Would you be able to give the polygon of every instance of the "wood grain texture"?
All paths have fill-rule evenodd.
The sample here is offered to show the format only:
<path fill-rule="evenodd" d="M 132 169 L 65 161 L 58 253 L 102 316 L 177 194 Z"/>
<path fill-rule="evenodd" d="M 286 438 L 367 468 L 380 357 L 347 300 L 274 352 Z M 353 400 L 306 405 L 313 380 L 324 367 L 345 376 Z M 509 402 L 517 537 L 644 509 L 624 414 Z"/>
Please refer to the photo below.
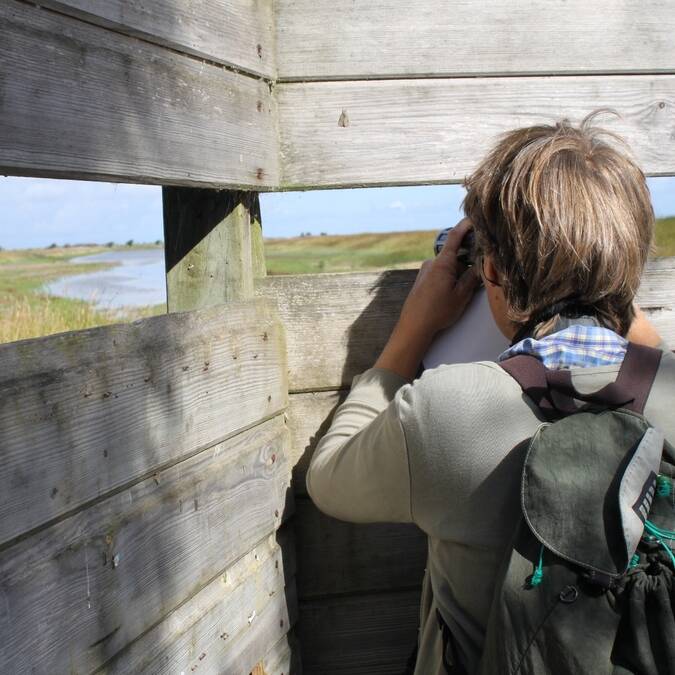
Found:
<path fill-rule="evenodd" d="M 349 387 L 353 376 L 372 366 L 393 327 L 416 273 L 413 269 L 377 273 L 337 274 L 268 277 L 256 286 L 259 293 L 278 303 L 279 313 L 287 331 L 289 386 L 291 392 Z"/>
<path fill-rule="evenodd" d="M 138 36 L 166 47 L 268 78 L 272 78 L 276 75 L 274 47 L 274 20 L 271 0 L 159 0 L 73 0 L 40 0 L 40 5 L 133 36 Z"/>
<path fill-rule="evenodd" d="M 397 270 L 378 273 L 334 274 L 268 277 L 258 283 L 257 293 L 277 301 L 282 320 L 287 328 L 289 383 L 291 393 L 350 387 L 352 377 L 372 366 L 388 338 L 416 274 L 415 270 Z M 638 296 L 638 300 L 668 343 L 675 346 L 675 257 L 649 261 Z M 330 411 L 329 398 L 312 412 L 302 412 L 309 422 L 293 421 L 295 428 L 294 453 L 299 459 L 317 439 L 313 438 L 319 426 L 325 427 L 326 416 Z"/>
<path fill-rule="evenodd" d="M 648 262 L 643 275 L 638 295 L 638 300 L 641 307 L 646 310 L 668 309 L 675 312 L 675 258 L 654 258 Z M 675 333 L 670 333 L 675 338 Z M 675 321 L 675 314 L 673 320 Z M 675 340 L 673 346 L 675 347 Z"/>
<path fill-rule="evenodd" d="M 377 591 L 409 590 L 421 587 L 427 556 L 427 538 L 416 526 L 405 524 L 357 524 L 340 521 L 322 514 L 308 498 L 299 498 L 296 502 L 295 516 L 293 520 L 297 539 L 298 571 L 297 579 L 298 593 L 301 600 L 338 594 L 346 595 Z"/>
<path fill-rule="evenodd" d="M 258 674 L 254 670 L 250 675 L 297 675 L 301 675 L 302 671 L 300 657 L 300 648 L 299 643 L 292 630 L 274 646 L 266 655 L 258 667 L 259 669 Z"/>
<path fill-rule="evenodd" d="M 253 241 L 255 235 L 256 243 L 255 257 L 258 258 L 257 241 L 260 230 L 260 211 L 258 194 L 249 192 L 176 187 L 166 187 L 162 190 L 168 311 L 173 312 L 197 309 L 252 297 L 254 289 L 254 258 Z M 259 259 L 255 269 L 259 273 Z"/>
<path fill-rule="evenodd" d="M 295 556 L 292 537 L 277 542 L 278 534 L 266 539 L 232 565 L 222 574 L 105 665 L 107 675 L 141 674 L 168 675 L 183 672 L 196 672 L 200 674 L 247 673 L 267 650 L 284 660 L 283 645 L 288 650 L 287 630 L 297 620 L 297 604 L 293 583 Z"/>
<path fill-rule="evenodd" d="M 282 188 L 365 186 L 461 182 L 504 131 L 537 123 L 552 123 L 565 116 L 576 123 L 597 107 L 613 107 L 624 119 L 600 118 L 602 125 L 626 137 L 644 171 L 658 176 L 675 173 L 675 137 L 672 114 L 675 109 L 675 75 L 644 76 L 527 77 L 394 80 L 279 84 L 275 89 L 279 110 Z"/>
<path fill-rule="evenodd" d="M 451 3 L 435 0 L 412 4 L 401 0 L 372 0 L 356 3 L 343 0 L 278 0 L 275 4 L 279 76 L 283 79 L 337 79 L 456 75 L 610 73 L 673 72 L 675 67 L 675 13 L 673 3 L 654 0 L 597 1 L 571 0 L 560 4 L 526 0 L 508 3 L 501 0 L 457 0 Z"/>
<path fill-rule="evenodd" d="M 420 593 L 416 591 L 363 595 L 356 597 L 334 598 L 300 603 L 300 618 L 298 624 L 298 634 L 300 641 L 304 675 L 365 675 L 402 673 L 417 641 Z"/>
<path fill-rule="evenodd" d="M 675 258 L 657 258 L 649 261 L 644 272 L 637 298 L 638 302 L 656 328 L 661 336 L 671 349 L 675 349 Z"/>
<path fill-rule="evenodd" d="M 7 0 L 0 5 L 2 93 L 0 100 L 0 171 L 7 174 L 62 177 L 176 185 L 259 188 L 278 184 L 276 114 L 268 84 L 143 41 L 23 3 Z"/>
<path fill-rule="evenodd" d="M 2 597 L 0 660 L 3 672 L 92 672 L 157 623 L 180 604 L 197 593 L 281 524 L 291 514 L 290 467 L 287 456 L 288 435 L 281 415 L 147 479 L 0 552 L 0 573 Z"/>
<path fill-rule="evenodd" d="M 282 330 L 277 315 L 267 303 L 258 300 L 189 313 L 158 316 L 138 322 L 58 335 L 0 346 L 0 443 L 4 465 L 0 480 L 0 543 L 5 541 L 189 455 L 284 409 L 287 402 L 286 370 Z"/>
<path fill-rule="evenodd" d="M 295 495 L 307 495 L 305 479 L 310 460 L 317 443 L 329 428 L 336 408 L 346 397 L 348 390 L 342 390 L 299 393 L 290 395 L 287 413 L 288 425 L 291 437 L 291 460 L 293 464 L 293 487 Z"/>

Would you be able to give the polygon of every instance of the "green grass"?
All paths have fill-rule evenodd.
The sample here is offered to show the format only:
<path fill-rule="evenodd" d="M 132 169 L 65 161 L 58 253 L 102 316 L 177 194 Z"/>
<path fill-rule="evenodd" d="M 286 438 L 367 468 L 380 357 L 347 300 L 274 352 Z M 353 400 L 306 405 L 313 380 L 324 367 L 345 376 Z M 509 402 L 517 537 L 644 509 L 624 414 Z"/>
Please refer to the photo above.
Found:
<path fill-rule="evenodd" d="M 423 260 L 432 256 L 432 249 L 437 230 L 395 233 L 381 233 L 334 236 L 314 236 L 283 239 L 269 239 L 265 241 L 265 255 L 268 274 L 293 274 L 360 271 L 401 267 L 415 267 Z M 656 220 L 656 257 L 675 256 L 675 217 Z"/>
<path fill-rule="evenodd" d="M 70 258 L 111 250 L 110 248 L 91 246 L 78 246 L 65 248 L 0 251 L 0 343 L 137 319 L 166 311 L 163 305 L 144 308 L 130 308 L 122 314 L 97 310 L 90 302 L 50 296 L 42 291 L 43 285 L 57 278 L 107 268 L 108 264 L 95 263 L 72 265 Z"/>
<path fill-rule="evenodd" d="M 668 257 L 675 256 L 675 216 L 672 217 L 657 219 L 655 237 L 656 251 L 655 255 L 658 257 Z"/>
<path fill-rule="evenodd" d="M 269 239 L 265 241 L 265 256 L 268 274 L 296 274 L 326 272 L 340 272 L 359 271 L 400 267 L 412 267 L 432 255 L 433 244 L 437 230 L 408 232 L 300 237 L 288 239 Z"/>

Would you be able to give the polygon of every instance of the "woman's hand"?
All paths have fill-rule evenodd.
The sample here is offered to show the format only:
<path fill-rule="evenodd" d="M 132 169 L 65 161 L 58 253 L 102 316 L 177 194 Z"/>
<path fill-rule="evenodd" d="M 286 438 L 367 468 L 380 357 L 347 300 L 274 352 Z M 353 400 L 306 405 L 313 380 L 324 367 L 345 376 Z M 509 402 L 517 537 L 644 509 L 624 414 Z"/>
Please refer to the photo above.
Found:
<path fill-rule="evenodd" d="M 464 312 L 480 282 L 479 277 L 473 269 L 463 270 L 457 260 L 457 252 L 464 237 L 471 227 L 470 219 L 465 218 L 449 232 L 444 247 L 435 259 L 425 261 L 404 304 L 397 324 L 375 367 L 391 370 L 407 379 L 412 379 L 417 372 L 421 361 L 436 333 L 456 322 Z"/>

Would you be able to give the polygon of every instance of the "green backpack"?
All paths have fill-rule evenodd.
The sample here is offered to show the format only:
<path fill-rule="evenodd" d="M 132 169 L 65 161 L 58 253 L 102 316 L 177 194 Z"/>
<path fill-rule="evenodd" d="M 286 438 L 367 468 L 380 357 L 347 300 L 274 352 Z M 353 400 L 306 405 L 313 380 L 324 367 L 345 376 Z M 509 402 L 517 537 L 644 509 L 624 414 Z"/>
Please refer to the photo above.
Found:
<path fill-rule="evenodd" d="M 675 455 L 672 445 L 641 415 L 661 359 L 661 351 L 630 344 L 616 381 L 591 395 L 582 395 L 573 388 L 570 370 L 549 371 L 533 356 L 516 356 L 501 364 L 548 419 L 530 440 L 523 469 L 521 488 L 522 515 L 496 583 L 479 675 L 536 674 L 606 674 L 675 675 L 674 558 L 670 545 L 675 536 Z M 586 402 L 580 409 L 574 400 Z"/>

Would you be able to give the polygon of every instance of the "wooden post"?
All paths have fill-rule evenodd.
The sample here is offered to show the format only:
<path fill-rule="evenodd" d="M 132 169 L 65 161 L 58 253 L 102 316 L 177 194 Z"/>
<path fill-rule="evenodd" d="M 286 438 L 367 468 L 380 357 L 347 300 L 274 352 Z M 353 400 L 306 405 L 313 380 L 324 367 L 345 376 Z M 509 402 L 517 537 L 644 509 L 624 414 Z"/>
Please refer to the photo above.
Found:
<path fill-rule="evenodd" d="M 258 193 L 252 192 L 176 187 L 163 187 L 163 205 L 168 311 L 175 312 L 195 309 L 253 297 L 254 279 L 265 275 L 264 257 Z"/>

